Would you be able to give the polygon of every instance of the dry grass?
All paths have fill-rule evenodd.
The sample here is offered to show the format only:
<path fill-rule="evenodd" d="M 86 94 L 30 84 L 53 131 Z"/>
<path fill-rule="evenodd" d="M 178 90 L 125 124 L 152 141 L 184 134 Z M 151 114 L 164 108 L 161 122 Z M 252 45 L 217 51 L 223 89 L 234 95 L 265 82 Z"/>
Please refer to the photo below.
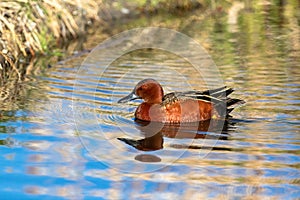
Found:
<path fill-rule="evenodd" d="M 36 52 L 44 54 L 51 49 L 48 47 L 59 41 L 77 37 L 81 34 L 84 33 L 86 25 L 94 21 L 100 21 L 98 14 L 103 4 L 102 0 L 92 0 L 88 1 L 80 0 L 45 0 L 41 1 L 35 0 L 16 0 L 12 1 L 8 0 L 2 0 L 0 3 L 0 79 L 0 86 L 3 85 L 4 79 L 13 74 L 17 75 L 18 79 L 21 79 L 21 75 L 16 66 L 16 64 L 21 56 L 22 57 L 26 58 L 35 56 Z M 8 73 L 9 69 L 14 73 Z"/>
<path fill-rule="evenodd" d="M 25 57 L 29 54 L 34 55 L 34 52 L 45 52 L 47 41 L 54 39 L 72 37 L 77 37 L 79 33 L 83 31 L 84 27 L 88 22 L 90 20 L 99 20 L 97 13 L 98 13 L 98 10 L 94 8 L 100 8 L 101 0 L 88 1 L 56 0 L 46 0 L 42 1 L 26 0 L 8 1 L 10 0 L 2 0 L 0 3 L 0 21 L 1 43 L 2 48 L 14 53 L 14 56 L 18 55 L 17 48 Z M 8 42 L 14 43 L 13 47 Z"/>

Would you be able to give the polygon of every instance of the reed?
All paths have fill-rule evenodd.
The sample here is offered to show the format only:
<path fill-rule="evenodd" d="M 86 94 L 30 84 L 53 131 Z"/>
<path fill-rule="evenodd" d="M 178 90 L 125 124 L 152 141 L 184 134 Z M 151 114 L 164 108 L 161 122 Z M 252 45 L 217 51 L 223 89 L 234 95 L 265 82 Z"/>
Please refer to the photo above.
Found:
<path fill-rule="evenodd" d="M 88 1 L 56 0 L 46 0 L 42 1 L 34 0 L 15 0 L 17 1 L 2 0 L 0 4 L 0 29 L 2 37 L 1 36 L 2 49 L 6 48 L 9 52 L 13 52 L 17 55 L 19 50 L 24 56 L 28 56 L 28 54 L 34 54 L 34 52 L 45 52 L 48 43 L 55 39 L 71 37 L 77 37 L 82 32 L 85 25 L 91 20 L 99 20 L 97 13 L 98 12 L 96 8 L 101 7 L 101 0 Z"/>
<path fill-rule="evenodd" d="M 78 37 L 79 35 L 84 33 L 86 26 L 93 21 L 100 21 L 98 14 L 99 10 L 102 9 L 103 4 L 102 0 L 92 0 L 88 1 L 78 0 L 45 0 L 41 1 L 37 0 L 2 0 L 0 3 L 0 76 L 2 80 L 0 80 L 0 86 L 3 84 L 5 77 L 12 75 L 12 73 L 8 73 L 9 67 L 20 80 L 21 75 L 16 65 L 20 57 L 26 58 L 35 56 L 36 53 L 47 54 L 52 45 L 56 44 L 60 41 Z"/>

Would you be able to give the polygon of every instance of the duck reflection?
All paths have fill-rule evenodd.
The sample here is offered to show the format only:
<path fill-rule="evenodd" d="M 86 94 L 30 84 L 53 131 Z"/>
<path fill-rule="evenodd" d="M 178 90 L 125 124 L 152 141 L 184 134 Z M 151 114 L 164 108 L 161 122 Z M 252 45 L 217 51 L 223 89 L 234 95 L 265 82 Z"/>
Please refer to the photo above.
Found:
<path fill-rule="evenodd" d="M 154 135 L 150 136 L 145 135 L 145 138 L 139 140 L 135 140 L 127 138 L 117 138 L 120 140 L 124 142 L 129 145 L 130 145 L 139 150 L 146 151 L 151 151 L 158 150 L 163 148 L 163 137 L 161 132 L 158 133 Z"/>
<path fill-rule="evenodd" d="M 136 120 L 136 126 L 140 131 L 143 138 L 138 140 L 127 138 L 117 138 L 121 141 L 139 150 L 146 151 L 153 151 L 158 150 L 163 148 L 164 137 L 180 139 L 213 139 L 228 140 L 228 132 L 234 128 L 233 124 L 227 120 L 210 120 L 198 122 L 189 123 L 175 124 L 155 122 L 149 122 L 138 120 Z M 201 148 L 206 148 L 204 147 L 190 146 L 186 146 L 185 148 L 190 148 L 194 149 Z M 172 147 L 177 148 L 183 148 L 182 146 L 173 145 Z M 206 147 L 207 148 L 215 148 L 213 147 Z"/>

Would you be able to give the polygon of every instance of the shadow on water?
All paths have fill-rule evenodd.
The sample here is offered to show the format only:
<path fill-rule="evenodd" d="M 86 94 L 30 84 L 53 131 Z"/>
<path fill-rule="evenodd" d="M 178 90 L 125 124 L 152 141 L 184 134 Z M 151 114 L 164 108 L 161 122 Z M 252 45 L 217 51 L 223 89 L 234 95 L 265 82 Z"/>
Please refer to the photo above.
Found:
<path fill-rule="evenodd" d="M 139 120 L 136 120 L 136 127 L 141 131 L 140 135 L 143 135 L 143 138 L 136 140 L 128 138 L 119 138 L 117 139 L 139 150 L 144 151 L 153 151 L 163 149 L 164 137 L 178 139 L 200 139 L 223 140 L 227 140 L 229 136 L 229 132 L 234 130 L 235 126 L 234 125 L 235 123 L 228 120 L 224 121 L 220 120 L 211 120 L 189 123 L 185 123 L 165 124 L 157 122 L 147 122 Z M 172 144 L 171 147 L 178 149 L 200 149 L 221 150 L 225 150 L 230 151 L 230 148 L 226 148 L 210 146 L 189 145 L 179 144 Z"/>

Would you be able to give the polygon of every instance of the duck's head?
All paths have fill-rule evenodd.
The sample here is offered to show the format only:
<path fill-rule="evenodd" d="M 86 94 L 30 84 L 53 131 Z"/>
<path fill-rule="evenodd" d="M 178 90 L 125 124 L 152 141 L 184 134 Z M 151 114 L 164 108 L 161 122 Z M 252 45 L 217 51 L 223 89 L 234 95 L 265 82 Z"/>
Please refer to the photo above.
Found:
<path fill-rule="evenodd" d="M 161 86 L 156 80 L 152 79 L 144 79 L 137 84 L 133 90 L 128 96 L 124 97 L 117 102 L 120 103 L 124 103 L 133 100 L 138 99 L 142 99 L 145 101 L 144 102 L 152 104 L 158 104 L 162 102 L 163 94 L 163 90 Z"/>

